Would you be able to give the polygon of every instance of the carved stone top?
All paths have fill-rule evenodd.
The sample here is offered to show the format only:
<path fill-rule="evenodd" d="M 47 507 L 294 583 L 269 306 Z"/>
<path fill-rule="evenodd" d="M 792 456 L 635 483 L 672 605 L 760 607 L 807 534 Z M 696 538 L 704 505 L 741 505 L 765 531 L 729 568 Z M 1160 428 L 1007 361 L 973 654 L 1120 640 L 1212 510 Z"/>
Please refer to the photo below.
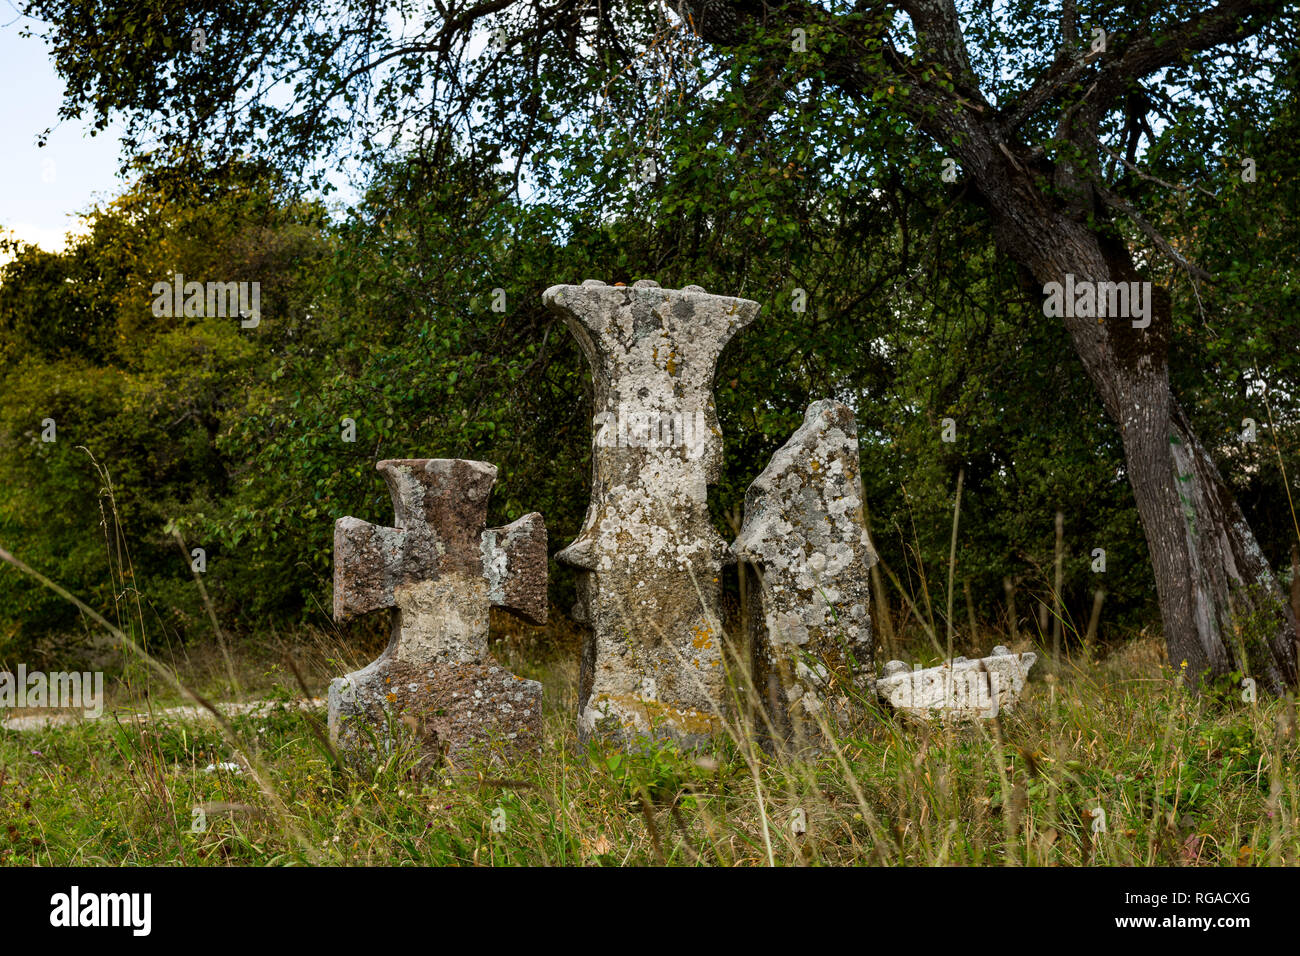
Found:
<path fill-rule="evenodd" d="M 640 419 L 633 429 L 660 429 L 664 416 L 701 414 L 704 427 L 699 446 L 682 443 L 682 456 L 689 452 L 704 465 L 700 475 L 710 482 L 718 478 L 721 466 L 721 444 L 712 392 L 717 360 L 728 341 L 755 318 L 761 306 L 751 300 L 709 294 L 696 285 L 679 290 L 661 288 L 649 280 L 640 280 L 631 286 L 608 286 L 589 279 L 581 285 L 555 285 L 543 292 L 543 302 L 563 318 L 588 358 L 593 374 L 595 413 Z M 629 442 L 610 441 L 604 458 L 605 477 L 617 485 L 624 476 L 639 471 L 645 457 L 634 433 Z"/>
<path fill-rule="evenodd" d="M 431 582 L 470 581 L 488 604 L 503 607 L 537 624 L 546 620 L 546 531 L 540 514 L 533 513 L 503 528 L 484 530 L 490 493 L 498 471 L 491 463 L 454 459 L 381 460 L 377 466 L 391 491 L 396 527 L 378 526 L 353 517 L 338 519 L 335 532 L 334 616 L 339 622 L 373 610 L 402 605 L 401 595 Z M 476 601 L 471 593 L 462 593 L 463 601 Z"/>

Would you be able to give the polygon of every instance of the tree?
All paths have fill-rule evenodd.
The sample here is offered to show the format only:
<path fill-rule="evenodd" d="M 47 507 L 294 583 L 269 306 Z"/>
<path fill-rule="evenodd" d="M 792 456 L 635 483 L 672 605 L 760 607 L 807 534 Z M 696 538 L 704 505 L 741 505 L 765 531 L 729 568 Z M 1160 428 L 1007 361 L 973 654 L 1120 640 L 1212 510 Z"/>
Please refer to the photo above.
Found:
<path fill-rule="evenodd" d="M 240 420 L 244 399 L 308 319 L 311 300 L 320 295 L 320 267 L 329 254 L 319 205 L 275 203 L 273 182 L 247 166 L 212 180 L 193 171 L 172 178 L 165 167 L 146 172 L 121 197 L 88 211 L 88 230 L 57 255 L 24 244 L 0 271 L 0 543 L 134 633 L 142 622 L 150 633 L 209 628 L 189 564 L 169 530 L 179 525 L 211 560 L 209 590 L 222 613 L 254 600 L 230 597 L 243 563 L 220 559 L 221 540 L 207 532 L 205 515 L 224 506 L 237 473 L 238 454 L 222 454 L 216 436 Z M 0 571 L 0 655 L 30 651 L 34 638 L 76 632 L 76 609 L 7 564 Z M 238 316 L 157 315 L 151 307 L 153 284 L 176 273 L 213 281 L 260 280 L 262 321 L 255 329 L 244 329 Z"/>
<path fill-rule="evenodd" d="M 306 167 L 347 133 L 367 149 L 382 135 L 436 150 L 451 140 L 512 170 L 515 190 L 560 196 L 589 221 L 642 207 L 691 219 L 697 236 L 715 229 L 728 204 L 746 202 L 763 219 L 783 185 L 755 187 L 793 129 L 807 137 L 784 166 L 816 194 L 851 167 L 875 176 L 918 163 L 960 173 L 953 198 L 983 209 L 997 246 L 1039 298 L 1055 283 L 1157 283 L 1147 324 L 1070 308 L 1059 318 L 1103 406 L 1120 431 L 1127 472 L 1149 547 L 1170 656 L 1203 677 L 1247 673 L 1275 692 L 1297 682 L 1297 626 L 1255 537 L 1169 381 L 1176 322 L 1171 285 L 1212 282 L 1156 225 L 1172 177 L 1150 172 L 1179 155 L 1178 134 L 1201 129 L 1201 154 L 1184 151 L 1174 178 L 1217 196 L 1242 169 L 1228 110 L 1250 94 L 1256 116 L 1277 115 L 1297 56 L 1295 6 L 1274 0 L 1222 0 L 1218 4 L 1145 2 L 1050 6 L 1025 0 L 1003 8 L 943 0 L 833 4 L 715 0 L 668 5 L 530 0 L 434 1 L 432 10 L 341 0 L 316 13 L 291 0 L 248 0 L 197 6 L 165 0 L 143 15 L 127 4 L 32 0 L 26 11 L 49 19 L 57 66 L 68 82 L 63 114 L 127 112 L 131 133 L 190 143 L 217 135 L 231 149 L 255 142 L 281 163 Z M 727 162 L 741 184 L 724 199 L 678 187 Z M 767 217 L 756 256 L 798 244 L 799 223 Z M 474 35 L 487 29 L 494 41 L 472 57 Z M 1203 162 L 1205 149 L 1228 157 L 1226 166 Z M 280 84 L 291 84 L 295 97 L 285 106 Z"/>

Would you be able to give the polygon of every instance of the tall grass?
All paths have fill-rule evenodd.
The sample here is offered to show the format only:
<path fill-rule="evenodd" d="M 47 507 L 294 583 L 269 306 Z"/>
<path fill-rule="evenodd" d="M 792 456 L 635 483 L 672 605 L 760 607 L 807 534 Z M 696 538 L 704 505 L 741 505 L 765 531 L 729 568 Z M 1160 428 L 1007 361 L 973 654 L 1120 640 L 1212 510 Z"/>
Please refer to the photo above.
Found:
<path fill-rule="evenodd" d="M 398 751 L 367 778 L 339 770 L 323 751 L 306 715 L 287 707 L 298 691 L 289 677 L 267 689 L 285 707 L 221 721 L 101 719 L 42 731 L 0 735 L 0 863 L 67 864 L 619 864 L 1198 865 L 1295 864 L 1299 859 L 1296 716 L 1293 702 L 1277 700 L 1224 708 L 1182 693 L 1179 676 L 1146 641 L 1102 662 L 1064 661 L 1031 685 L 1017 710 L 966 731 L 908 726 L 883 713 L 831 738 L 821 756 L 797 761 L 725 737 L 713 754 L 690 755 L 659 748 L 636 753 L 579 748 L 575 737 L 576 667 L 568 661 L 509 666 L 545 682 L 545 744 L 540 757 L 505 766 L 483 763 L 430 779 L 415 776 L 418 753 Z M 234 763 L 239 771 L 206 767 Z"/>
<path fill-rule="evenodd" d="M 416 773 L 422 754 L 400 747 L 366 776 L 342 768 L 323 733 L 323 713 L 298 707 L 333 676 L 365 662 L 360 650 L 326 627 L 262 638 L 280 651 L 253 655 L 221 635 L 218 650 L 164 662 L 165 649 L 146 645 L 144 603 L 132 590 L 127 549 L 116 537 L 110 509 L 105 512 L 106 544 L 127 601 L 115 624 L 2 549 L 0 558 L 55 589 L 120 642 L 125 661 L 116 696 L 127 712 L 35 732 L 0 732 L 0 864 L 777 865 L 1274 865 L 1300 862 L 1295 700 L 1226 701 L 1184 692 L 1183 675 L 1148 637 L 1100 659 L 1072 621 L 1058 617 L 1063 650 L 1054 656 L 1049 634 L 1017 643 L 1038 648 L 1041 660 L 1017 709 L 967 728 L 908 725 L 868 700 L 853 726 L 826 727 L 820 752 L 758 745 L 764 715 L 743 664 L 747 649 L 731 645 L 733 701 L 720 710 L 727 731 L 708 754 L 654 746 L 630 753 L 576 740 L 577 668 L 570 628 L 563 620 L 542 631 L 506 628 L 493 646 L 504 665 L 544 683 L 544 742 L 540 755 L 511 764 L 484 753 L 480 762 L 430 776 Z M 891 627 L 899 652 L 919 662 L 1016 640 L 993 628 L 957 639 L 952 632 L 957 513 L 948 578 L 946 640 L 940 642 L 926 582 L 919 598 L 884 568 L 907 615 Z M 278 704 L 266 711 L 229 716 L 200 689 L 206 682 L 227 692 L 255 694 Z M 167 696 L 195 701 L 208 719 L 165 717 L 152 705 Z M 536 638 L 555 652 L 537 655 Z"/>

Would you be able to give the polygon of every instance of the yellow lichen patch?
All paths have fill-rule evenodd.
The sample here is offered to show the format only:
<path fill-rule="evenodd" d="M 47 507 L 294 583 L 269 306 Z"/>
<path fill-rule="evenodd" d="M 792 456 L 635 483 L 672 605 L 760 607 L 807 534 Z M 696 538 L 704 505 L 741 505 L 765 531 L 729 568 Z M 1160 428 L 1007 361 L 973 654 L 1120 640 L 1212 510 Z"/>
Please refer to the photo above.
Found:
<path fill-rule="evenodd" d="M 636 721 L 629 721 L 628 717 L 638 713 L 644 715 L 645 726 L 652 728 L 669 727 L 680 733 L 689 734 L 714 735 L 720 731 L 719 721 L 713 715 L 691 708 L 675 708 L 658 701 L 646 700 L 630 695 L 612 695 L 602 694 L 591 702 L 607 714 L 611 709 L 625 718 L 620 721 L 626 730 L 637 731 Z"/>
<path fill-rule="evenodd" d="M 700 625 L 693 630 L 692 647 L 698 650 L 702 650 L 711 647 L 713 643 L 711 630 L 706 626 Z"/>

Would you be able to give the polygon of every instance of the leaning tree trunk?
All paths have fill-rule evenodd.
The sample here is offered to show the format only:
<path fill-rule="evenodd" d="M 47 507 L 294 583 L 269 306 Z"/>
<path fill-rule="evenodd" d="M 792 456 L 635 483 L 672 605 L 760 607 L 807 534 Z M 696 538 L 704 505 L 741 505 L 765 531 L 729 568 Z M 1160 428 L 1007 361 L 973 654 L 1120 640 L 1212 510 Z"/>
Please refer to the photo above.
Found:
<path fill-rule="evenodd" d="M 1089 377 L 1121 431 L 1129 478 L 1150 550 L 1168 648 L 1174 664 L 1186 663 L 1193 687 L 1197 677 L 1221 678 L 1238 670 L 1274 693 L 1296 684 L 1298 616 L 1283 602 L 1278 584 L 1240 510 L 1172 394 L 1167 365 L 1171 318 L 1168 293 L 1159 289 L 1149 328 L 1135 329 L 1128 318 L 1068 318 L 1064 321 Z M 1072 274 L 1077 281 L 1107 282 L 1140 280 L 1126 247 L 1107 235 L 1095 160 L 1100 154 L 1097 128 L 1128 82 L 1155 71 L 1179 49 L 1205 50 L 1243 36 L 1242 14 L 1255 5 L 1222 2 L 1179 35 L 1153 39 L 1139 34 L 1112 65 L 1106 60 L 1088 92 L 1060 115 L 1053 138 L 1077 148 L 1077 157 L 1094 157 L 1091 170 L 1064 151 L 1057 159 L 1011 147 L 1009 136 L 1055 95 L 1050 85 L 1036 101 L 1037 84 L 1026 93 L 1027 111 L 1017 121 L 988 104 L 972 71 L 956 6 L 949 0 L 919 0 L 900 4 L 912 21 L 927 71 L 893 50 L 885 27 L 868 25 L 882 42 L 889 93 L 903 85 L 902 107 L 916 126 L 958 159 L 991 217 L 999 250 L 1027 269 L 1044 285 Z M 821 20 L 824 11 L 806 3 L 777 7 L 740 0 L 691 0 L 693 23 L 706 41 L 728 47 L 759 19 L 792 27 Z M 856 50 L 828 64 L 835 82 L 869 110 L 884 80 L 865 69 Z M 1064 43 L 1046 76 L 1059 69 L 1076 83 L 1095 55 L 1071 59 L 1077 33 L 1072 7 L 1061 23 Z M 1259 31 L 1264 19 L 1255 19 L 1248 30 Z M 1105 77 L 1107 88 L 1088 101 Z"/>
<path fill-rule="evenodd" d="M 1297 622 L 1241 510 L 1171 391 L 1167 362 L 1171 322 L 1170 298 L 1164 288 L 1154 289 L 1150 327 L 1139 330 L 1128 317 L 1076 317 L 1063 319 L 1085 369 L 1121 432 L 1128 475 L 1149 548 L 1170 659 L 1175 666 L 1186 664 L 1190 684 L 1200 676 L 1216 680 L 1237 671 L 1255 680 L 1260 687 L 1278 694 L 1297 682 Z M 1043 204 L 993 203 L 999 243 L 1043 283 L 1065 281 L 1128 282 L 1140 280 L 1126 248 L 1063 214 L 1044 216 Z"/>

